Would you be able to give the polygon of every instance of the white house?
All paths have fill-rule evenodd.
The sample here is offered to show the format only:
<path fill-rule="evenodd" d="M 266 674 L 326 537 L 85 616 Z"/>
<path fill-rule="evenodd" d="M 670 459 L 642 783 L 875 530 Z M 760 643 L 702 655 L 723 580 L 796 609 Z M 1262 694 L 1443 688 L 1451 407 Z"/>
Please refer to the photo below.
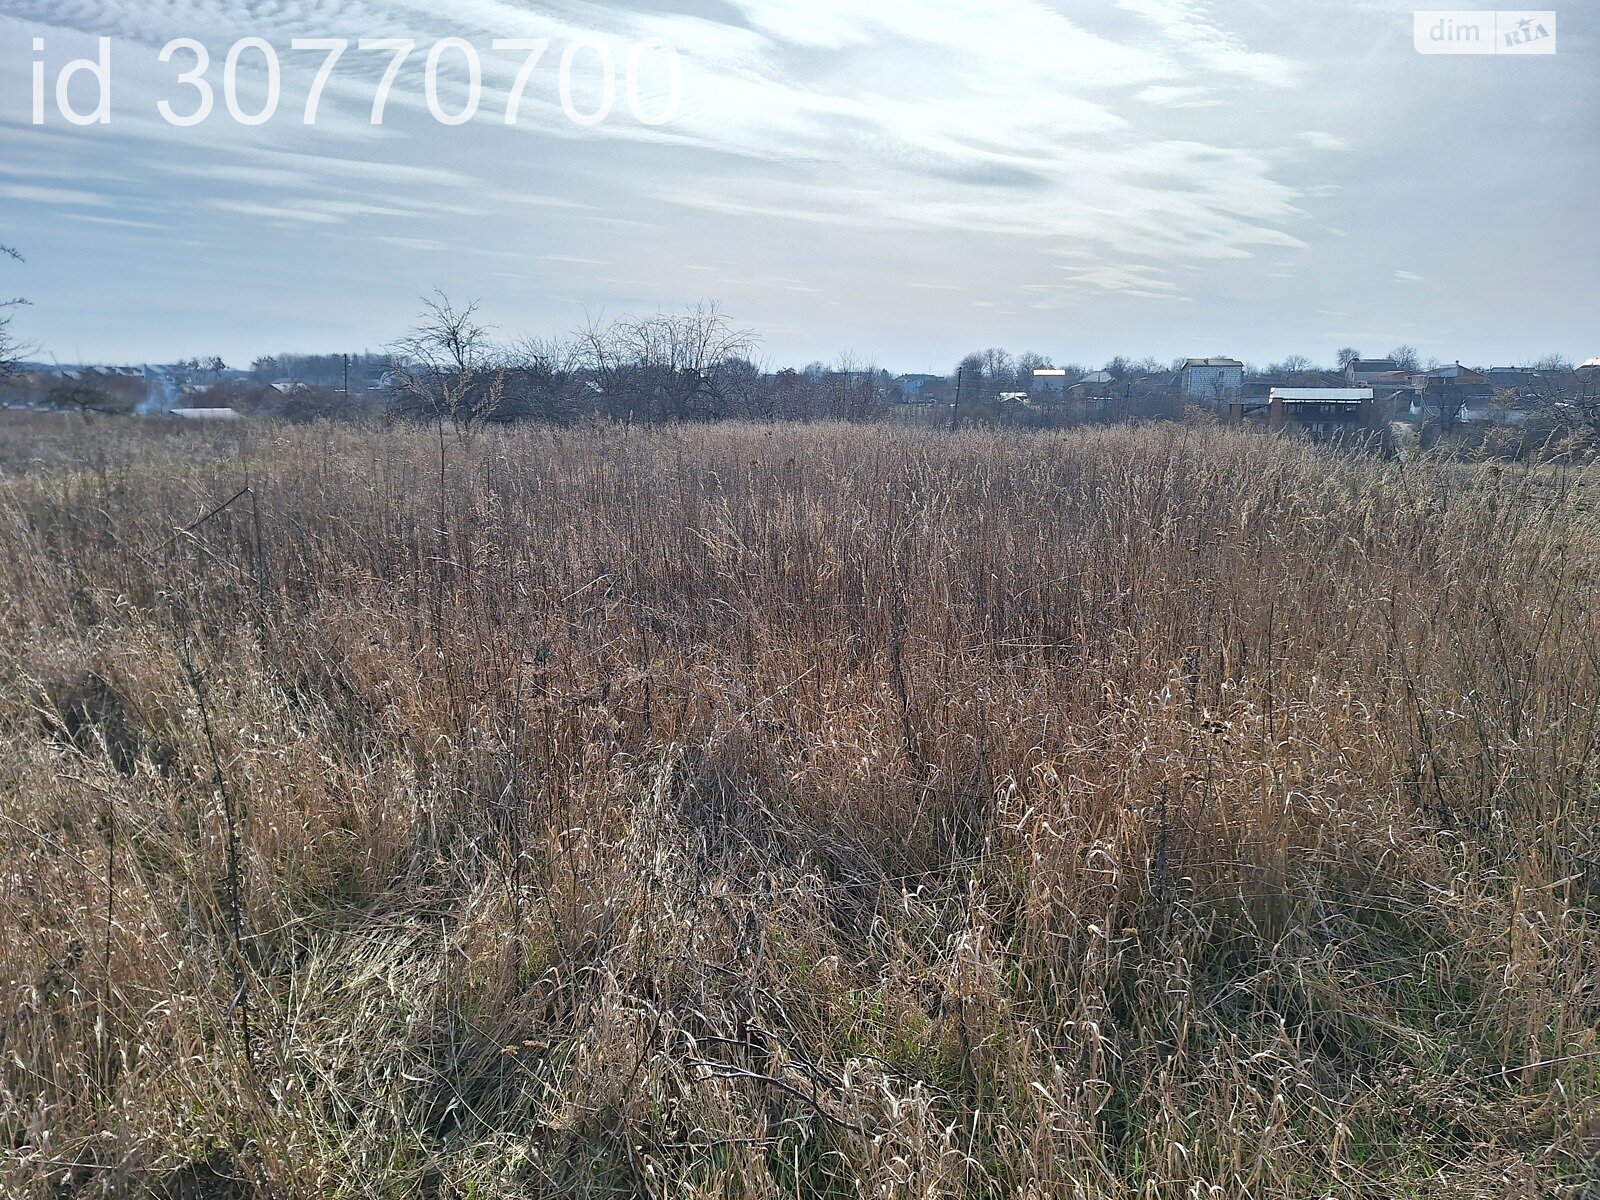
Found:
<path fill-rule="evenodd" d="M 1187 399 L 1214 402 L 1236 399 L 1243 390 L 1244 363 L 1230 358 L 1187 359 L 1179 373 L 1179 386 L 1181 394 Z"/>
<path fill-rule="evenodd" d="M 1058 401 L 1064 399 L 1069 384 L 1067 370 L 1054 368 L 1034 369 L 1032 376 L 1030 398 L 1035 402 Z"/>

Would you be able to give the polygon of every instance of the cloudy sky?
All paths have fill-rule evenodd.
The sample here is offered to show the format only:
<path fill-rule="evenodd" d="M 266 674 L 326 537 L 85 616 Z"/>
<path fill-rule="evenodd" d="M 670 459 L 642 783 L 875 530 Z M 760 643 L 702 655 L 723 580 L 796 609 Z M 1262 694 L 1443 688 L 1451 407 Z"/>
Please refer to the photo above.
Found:
<path fill-rule="evenodd" d="M 849 350 L 897 370 L 948 369 L 964 351 L 994 344 L 1075 361 L 1228 353 L 1259 362 L 1297 352 L 1325 361 L 1347 343 L 1375 354 L 1405 341 L 1440 359 L 1504 364 L 1558 351 L 1582 358 L 1599 355 L 1600 7 L 1591 0 L 1561 10 L 1554 56 L 1420 56 L 1413 47 L 1413 3 L 1376 0 L 615 0 L 0 0 L 0 238 L 28 256 L 0 278 L 0 291 L 33 299 L 18 323 L 59 361 L 138 361 L 217 353 L 235 365 L 271 351 L 379 348 L 406 328 L 429 289 L 480 300 L 505 335 L 569 330 L 589 313 L 648 310 L 711 298 L 760 334 L 773 362 L 805 362 Z M 281 107 L 265 125 L 240 125 L 221 95 L 227 48 L 244 37 L 264 38 L 282 57 Z M 467 124 L 441 125 L 424 97 L 427 49 L 442 37 L 470 41 L 484 60 L 481 111 Z M 55 77 L 67 61 L 96 54 L 99 36 L 112 38 L 111 123 L 76 127 L 56 112 Z M 191 37 L 209 46 L 216 111 L 197 127 L 172 126 L 156 107 L 193 112 L 192 54 L 158 61 L 162 45 Z M 560 100 L 561 61 L 580 38 L 568 71 L 573 109 L 591 113 L 601 99 L 600 44 L 617 66 L 615 111 L 598 125 L 575 124 Z M 419 44 L 396 78 L 381 127 L 371 124 L 374 95 L 391 55 L 357 49 L 356 39 L 401 37 Z M 493 51 L 494 39 L 548 39 L 551 45 L 527 82 L 517 125 L 504 123 L 508 96 L 525 54 Z M 325 53 L 290 49 L 294 38 L 351 38 L 309 126 L 304 104 Z M 253 50 L 238 58 L 237 107 L 248 116 L 266 97 L 264 58 Z M 464 57 L 454 48 L 439 58 L 438 107 L 452 113 L 466 100 Z M 679 55 L 682 102 L 668 123 L 672 74 L 663 41 Z M 33 71 L 45 69 L 46 121 L 33 124 Z M 637 116 L 626 101 L 629 52 L 652 39 L 636 60 Z M 81 72 L 67 98 L 87 112 L 96 96 Z"/>

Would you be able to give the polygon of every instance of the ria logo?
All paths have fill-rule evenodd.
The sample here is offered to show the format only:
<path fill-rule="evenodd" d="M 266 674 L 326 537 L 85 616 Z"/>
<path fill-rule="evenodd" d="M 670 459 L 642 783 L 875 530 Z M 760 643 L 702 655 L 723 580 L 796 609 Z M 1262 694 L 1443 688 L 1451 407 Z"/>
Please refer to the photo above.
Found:
<path fill-rule="evenodd" d="M 1502 29 L 1502 45 L 1506 48 L 1506 52 L 1513 52 L 1520 49 L 1529 52 L 1539 52 L 1528 49 L 1548 40 L 1551 50 L 1554 50 L 1555 37 L 1552 31 L 1555 21 L 1555 13 L 1523 15 L 1509 32 Z M 1537 19 L 1541 15 L 1548 15 L 1550 19 L 1548 26 Z"/>
<path fill-rule="evenodd" d="M 1417 52 L 1424 54 L 1514 55 L 1555 54 L 1557 49 L 1557 12 L 1551 11 L 1504 10 L 1437 10 L 1415 12 L 1414 36 Z"/>

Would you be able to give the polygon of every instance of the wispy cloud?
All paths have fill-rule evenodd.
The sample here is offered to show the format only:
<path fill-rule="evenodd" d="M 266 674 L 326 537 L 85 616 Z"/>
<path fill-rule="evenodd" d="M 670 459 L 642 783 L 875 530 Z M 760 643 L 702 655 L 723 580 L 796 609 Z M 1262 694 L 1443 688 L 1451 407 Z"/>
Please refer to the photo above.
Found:
<path fill-rule="evenodd" d="M 1500 263 L 1533 294 L 1592 293 L 1596 263 L 1572 222 L 1572 177 L 1592 178 L 1596 152 L 1577 139 L 1560 155 L 1561 120 L 1593 119 L 1596 90 L 1576 54 L 1550 61 L 1551 87 L 1509 96 L 1486 75 L 1414 61 L 1408 8 L 1395 0 L 1285 8 L 1251 0 L 624 0 L 52 0 L 8 0 L 0 17 L 0 94 L 27 97 L 29 35 L 48 34 L 52 61 L 89 52 L 95 33 L 118 38 L 115 122 L 111 129 L 27 128 L 25 110 L 0 113 L 0 189 L 10 239 L 24 242 L 35 278 L 48 277 L 52 254 L 73 268 L 123 255 L 130 308 L 154 278 L 196 305 L 225 311 L 224 290 L 277 281 L 252 314 L 287 330 L 394 329 L 422 292 L 439 285 L 515 310 L 530 326 L 575 304 L 618 308 L 727 291 L 749 323 L 831 339 L 871 325 L 937 353 L 982 311 L 988 338 L 1046 341 L 1037 331 L 1132 328 L 1127 343 L 1179 354 L 1191 338 L 1215 350 L 1225 330 L 1297 327 L 1308 342 L 1332 322 L 1320 312 L 1378 310 L 1387 328 L 1463 293 L 1448 257 L 1498 199 L 1499 156 L 1538 156 L 1545 185 L 1525 201 L 1528 226 L 1561 230 Z M 636 123 L 622 98 L 604 125 L 580 129 L 562 115 L 555 82 L 564 41 L 594 34 L 622 67 L 638 38 L 663 37 L 683 56 L 683 113 L 665 128 Z M 284 63 L 284 107 L 271 125 L 245 131 L 221 110 L 199 129 L 173 130 L 156 116 L 154 100 L 188 98 L 155 49 L 175 35 L 208 40 L 218 88 L 225 46 L 248 33 L 276 44 Z M 299 113 L 319 56 L 289 50 L 290 38 L 412 35 L 420 41 L 379 130 L 368 119 L 385 56 L 350 49 L 310 130 Z M 429 40 L 464 36 L 484 53 L 485 98 L 477 121 L 446 131 L 426 113 L 421 74 Z M 495 37 L 550 37 L 515 129 L 499 119 L 520 58 L 490 52 Z M 1459 166 L 1459 177 L 1430 197 L 1406 163 L 1429 157 Z M 1456 131 L 1422 133 L 1414 110 L 1424 102 L 1462 114 Z M 180 231 L 205 252 L 166 253 Z M 1518 141 L 1499 131 L 1516 108 Z"/>
<path fill-rule="evenodd" d="M 16 201 L 55 206 L 73 206 L 104 207 L 110 202 L 102 195 L 81 190 L 24 184 L 0 184 L 0 197 Z"/>
<path fill-rule="evenodd" d="M 974 231 L 1034 240 L 1043 258 L 1094 259 L 1075 270 L 1078 287 L 1161 296 L 1162 261 L 1247 256 L 1253 247 L 1296 245 L 1297 198 L 1262 153 L 1159 134 L 1141 114 L 1219 104 L 1229 86 L 1279 88 L 1294 80 L 1293 65 L 1255 51 L 1198 0 L 1115 0 L 1134 32 L 1096 32 L 1094 5 L 1023 0 L 879 0 L 728 0 L 701 13 L 649 13 L 575 0 L 533 9 L 499 0 L 453 4 L 448 18 L 422 0 L 371 0 L 334 10 L 318 0 L 178 0 L 158 7 L 125 0 L 76 0 L 70 5 L 18 0 L 16 16 L 156 45 L 174 35 L 233 37 L 241 29 L 274 39 L 347 31 L 474 36 L 486 48 L 491 36 L 599 34 L 623 60 L 631 38 L 663 37 L 680 48 L 686 73 L 683 117 L 659 131 L 622 118 L 590 131 L 545 117 L 523 132 L 486 124 L 453 132 L 462 144 L 583 142 L 612 207 L 630 196 L 634 213 L 595 214 L 640 226 L 639 206 L 653 204 L 755 220 L 826 227 Z M 276 223 L 329 226 L 349 219 L 415 215 L 411 204 L 364 199 L 356 177 L 380 180 L 416 198 L 463 189 L 477 206 L 589 206 L 595 199 L 530 194 L 539 155 L 520 165 L 505 151 L 493 188 L 481 187 L 483 165 L 447 169 L 406 159 L 409 139 L 364 124 L 379 60 L 354 53 L 322 104 L 326 129 L 360 149 L 350 156 L 300 153 L 267 139 L 214 138 L 205 156 L 157 157 L 158 168 L 252 191 L 215 199 L 212 208 Z M 672 147 L 672 165 L 634 176 L 630 163 L 651 146 Z M 491 109 L 515 66 L 508 59 L 487 70 Z M 148 119 L 134 130 L 139 137 L 189 137 Z M 395 112 L 420 104 L 418 87 L 396 92 Z"/>
<path fill-rule="evenodd" d="M 261 218 L 276 223 L 337 224 L 341 218 L 333 214 L 314 211 L 289 205 L 278 205 L 226 199 L 213 199 L 209 201 L 210 206 L 220 211 Z"/>
<path fill-rule="evenodd" d="M 1296 81 L 1296 65 L 1283 57 L 1250 50 L 1241 36 L 1224 26 L 1213 10 L 1218 6 L 1198 0 L 1114 0 L 1116 7 L 1142 18 L 1164 36 L 1173 52 L 1186 61 L 1204 66 L 1214 75 L 1231 76 L 1277 86 L 1290 86 Z"/>
<path fill-rule="evenodd" d="M 1172 108 L 1205 108 L 1221 106 L 1224 102 L 1211 88 L 1201 86 L 1154 85 L 1137 92 L 1137 99 L 1148 104 Z"/>
<path fill-rule="evenodd" d="M 1308 131 L 1300 135 L 1300 139 L 1312 149 L 1323 151 L 1341 151 L 1350 149 L 1351 143 L 1346 138 L 1320 131 Z"/>

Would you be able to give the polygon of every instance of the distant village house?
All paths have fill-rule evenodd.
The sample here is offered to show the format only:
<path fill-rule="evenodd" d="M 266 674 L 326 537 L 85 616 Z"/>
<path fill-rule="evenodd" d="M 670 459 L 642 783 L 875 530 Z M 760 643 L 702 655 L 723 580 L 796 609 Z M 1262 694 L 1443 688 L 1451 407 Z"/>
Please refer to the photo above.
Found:
<path fill-rule="evenodd" d="M 1229 358 L 1188 359 L 1179 371 L 1179 391 L 1186 400 L 1218 404 L 1237 399 L 1242 393 L 1244 382 L 1244 365 L 1241 361 Z"/>
<path fill-rule="evenodd" d="M 1270 429 L 1303 432 L 1318 440 L 1360 434 L 1378 425 L 1373 388 L 1364 387 L 1328 388 L 1282 388 L 1272 389 L 1266 402 L 1236 401 L 1229 408 L 1233 420 L 1264 419 Z"/>
<path fill-rule="evenodd" d="M 1032 376 L 1030 398 L 1035 403 L 1059 402 L 1065 399 L 1071 385 L 1068 373 L 1065 369 L 1053 368 L 1034 369 Z"/>

